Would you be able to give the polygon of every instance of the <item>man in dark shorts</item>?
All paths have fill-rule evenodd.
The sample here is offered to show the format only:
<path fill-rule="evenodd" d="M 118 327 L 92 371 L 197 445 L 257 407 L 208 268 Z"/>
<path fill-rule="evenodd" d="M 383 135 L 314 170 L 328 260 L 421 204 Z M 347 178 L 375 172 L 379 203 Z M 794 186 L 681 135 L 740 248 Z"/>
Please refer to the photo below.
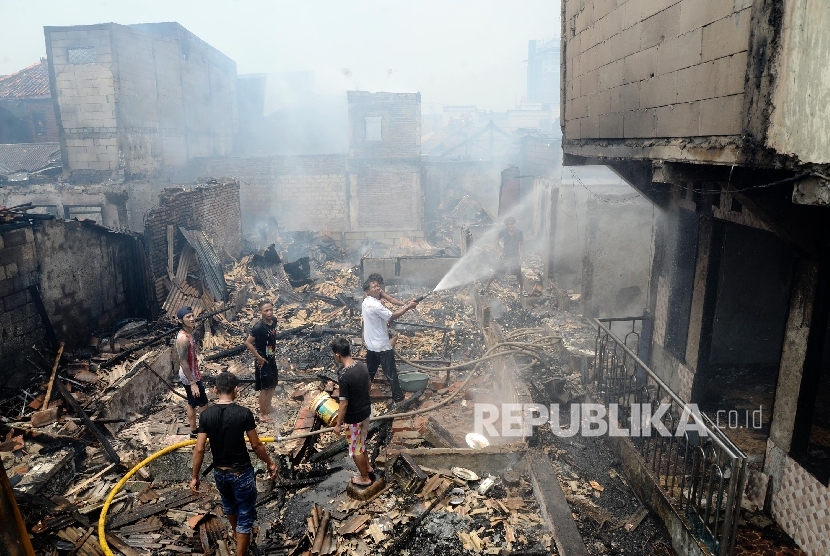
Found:
<path fill-rule="evenodd" d="M 246 435 L 253 451 L 267 466 L 269 475 L 272 480 L 277 476 L 277 466 L 268 455 L 256 432 L 253 413 L 248 409 L 235 403 L 238 392 L 238 377 L 226 371 L 217 376 L 215 386 L 218 397 L 215 404 L 203 411 L 200 417 L 198 435 L 192 458 L 192 478 L 190 482 L 191 492 L 198 493 L 200 483 L 200 472 L 205 452 L 205 443 L 209 440 L 213 460 L 215 485 L 220 493 L 224 512 L 235 531 L 236 556 L 247 556 L 251 532 L 256 516 L 255 508 L 257 495 L 254 472 L 245 442 Z"/>
<path fill-rule="evenodd" d="M 500 231 L 497 237 L 496 244 L 496 249 L 500 257 L 497 269 L 491 275 L 482 293 L 487 290 L 498 273 L 502 273 L 508 275 L 516 275 L 518 282 L 520 295 L 523 295 L 523 277 L 521 266 L 524 255 L 523 231 L 516 227 L 516 219 L 512 217 L 508 217 L 505 221 L 506 228 Z"/>
<path fill-rule="evenodd" d="M 182 327 L 177 336 L 175 346 L 180 363 L 179 378 L 187 393 L 187 404 L 186 408 L 188 421 L 191 431 L 191 438 L 197 438 L 197 408 L 206 406 L 208 402 L 198 364 L 195 342 L 193 338 L 193 331 L 196 323 L 193 309 L 189 307 L 183 307 L 178 310 L 176 315 Z"/>
<path fill-rule="evenodd" d="M 246 347 L 255 356 L 255 390 L 259 392 L 258 399 L 260 416 L 260 420 L 267 423 L 273 422 L 270 414 L 274 411 L 271 406 L 271 402 L 278 378 L 276 359 L 276 322 L 273 316 L 273 305 L 271 301 L 264 300 L 259 305 L 261 320 L 253 328 L 245 343 Z"/>
<path fill-rule="evenodd" d="M 368 369 L 364 363 L 358 362 L 351 357 L 349 340 L 338 336 L 330 344 L 336 362 L 343 366 L 339 373 L 339 408 L 334 425 L 334 433 L 340 434 L 341 426 L 345 425 L 345 432 L 349 445 L 349 453 L 357 466 L 360 475 L 352 478 L 353 484 L 361 486 L 370 486 L 373 481 L 370 475 L 373 471 L 366 453 L 366 440 L 371 412 L 370 384 Z"/>

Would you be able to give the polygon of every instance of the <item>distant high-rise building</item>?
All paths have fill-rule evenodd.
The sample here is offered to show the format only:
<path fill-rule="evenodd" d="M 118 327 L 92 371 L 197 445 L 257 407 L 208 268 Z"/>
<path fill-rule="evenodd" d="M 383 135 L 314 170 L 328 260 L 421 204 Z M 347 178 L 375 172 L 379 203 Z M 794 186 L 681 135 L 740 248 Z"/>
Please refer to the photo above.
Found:
<path fill-rule="evenodd" d="M 527 67 L 527 102 L 559 105 L 560 73 L 560 43 L 558 37 L 544 41 L 536 40 L 529 40 Z"/>

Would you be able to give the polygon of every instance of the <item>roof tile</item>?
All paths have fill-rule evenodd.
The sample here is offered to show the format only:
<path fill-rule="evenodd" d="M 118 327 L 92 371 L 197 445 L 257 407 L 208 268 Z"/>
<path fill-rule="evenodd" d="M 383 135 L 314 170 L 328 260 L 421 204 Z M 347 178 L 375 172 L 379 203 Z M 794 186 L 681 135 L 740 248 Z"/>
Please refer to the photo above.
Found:
<path fill-rule="evenodd" d="M 51 96 L 48 72 L 47 62 L 44 57 L 41 61 L 24 69 L 10 75 L 4 76 L 0 76 L 0 98 L 47 98 Z"/>

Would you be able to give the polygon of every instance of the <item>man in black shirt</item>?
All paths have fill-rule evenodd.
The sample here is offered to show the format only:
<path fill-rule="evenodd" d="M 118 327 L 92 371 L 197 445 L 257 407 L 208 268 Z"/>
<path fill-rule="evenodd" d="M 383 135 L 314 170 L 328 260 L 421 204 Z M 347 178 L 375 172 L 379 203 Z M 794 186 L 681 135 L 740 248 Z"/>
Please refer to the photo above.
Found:
<path fill-rule="evenodd" d="M 273 305 L 271 301 L 265 300 L 260 303 L 261 320 L 255 325 L 245 343 L 246 347 L 255 356 L 255 390 L 259 392 L 258 399 L 260 415 L 260 421 L 268 423 L 272 422 L 270 415 L 273 411 L 271 402 L 278 379 L 276 359 L 276 322 L 273 316 Z"/>
<path fill-rule="evenodd" d="M 374 483 L 370 475 L 373 471 L 366 453 L 366 439 L 371 411 L 370 384 L 368 369 L 365 364 L 354 360 L 350 354 L 350 344 L 346 338 L 338 337 L 330 343 L 336 362 L 343 366 L 339 374 L 339 399 L 340 403 L 334 426 L 334 433 L 340 434 L 341 426 L 345 424 L 345 432 L 349 445 L 349 454 L 354 460 L 360 474 L 351 479 L 355 485 L 368 486 Z"/>
<path fill-rule="evenodd" d="M 246 556 L 253 524 L 256 517 L 255 506 L 257 495 L 254 472 L 245 442 L 245 434 L 256 456 L 267 464 L 269 474 L 273 480 L 277 474 L 277 466 L 270 458 L 256 432 L 253 413 L 248 409 L 234 403 L 238 390 L 238 377 L 226 371 L 219 374 L 216 379 L 215 388 L 218 398 L 214 404 L 201 413 L 197 439 L 193 454 L 193 466 L 190 487 L 194 494 L 198 492 L 200 484 L 199 474 L 203 462 L 206 441 L 210 440 L 210 447 L 213 458 L 215 484 L 221 495 L 223 510 L 235 531 L 237 556 Z"/>
<path fill-rule="evenodd" d="M 500 231 L 497 237 L 495 245 L 500 257 L 498 267 L 491 275 L 482 293 L 487 290 L 498 273 L 511 274 L 516 275 L 518 282 L 520 295 L 523 295 L 523 275 L 521 269 L 524 253 L 523 232 L 516 227 L 516 219 L 512 217 L 508 217 L 505 221 L 506 228 Z"/>

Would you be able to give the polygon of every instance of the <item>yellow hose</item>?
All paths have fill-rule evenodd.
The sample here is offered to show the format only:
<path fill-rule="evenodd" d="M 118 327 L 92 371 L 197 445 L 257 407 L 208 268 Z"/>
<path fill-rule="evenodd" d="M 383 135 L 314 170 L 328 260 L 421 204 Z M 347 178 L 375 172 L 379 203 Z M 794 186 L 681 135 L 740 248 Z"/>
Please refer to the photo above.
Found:
<path fill-rule="evenodd" d="M 113 488 L 108 495 L 102 508 L 98 524 L 98 533 L 100 546 L 106 556 L 115 556 L 107 544 L 105 528 L 107 514 L 110 506 L 114 498 L 127 481 L 140 469 L 151 462 L 160 457 L 183 447 L 196 444 L 196 439 L 190 439 L 169 446 L 149 456 L 132 468 Z M 263 442 L 275 442 L 275 437 L 266 437 L 259 439 Z"/>
<path fill-rule="evenodd" d="M 434 410 L 450 402 L 469 382 L 481 362 L 494 357 L 508 355 L 512 352 L 521 352 L 539 359 L 538 355 L 530 351 L 526 351 L 526 345 L 540 347 L 545 341 L 537 343 L 521 342 L 504 342 L 490 348 L 482 358 L 450 367 L 451 368 L 461 368 L 472 365 L 476 366 L 468 375 L 466 380 L 446 399 L 436 405 L 399 414 L 389 414 L 372 417 L 371 421 L 407 417 Z M 99 543 L 106 556 L 114 556 L 107 543 L 105 528 L 107 513 L 114 498 L 127 481 L 141 468 L 160 457 L 183 447 L 196 444 L 196 439 L 190 439 L 169 446 L 149 456 L 132 468 L 112 489 L 106 499 L 102 508 L 98 523 L 98 529 Z M 285 442 L 333 431 L 333 428 L 324 428 L 318 430 L 285 437 L 263 437 L 259 440 L 264 443 Z M 498 347 L 509 347 L 508 351 L 504 353 L 493 353 Z M 445 368 L 438 367 L 429 370 L 445 370 Z"/>

